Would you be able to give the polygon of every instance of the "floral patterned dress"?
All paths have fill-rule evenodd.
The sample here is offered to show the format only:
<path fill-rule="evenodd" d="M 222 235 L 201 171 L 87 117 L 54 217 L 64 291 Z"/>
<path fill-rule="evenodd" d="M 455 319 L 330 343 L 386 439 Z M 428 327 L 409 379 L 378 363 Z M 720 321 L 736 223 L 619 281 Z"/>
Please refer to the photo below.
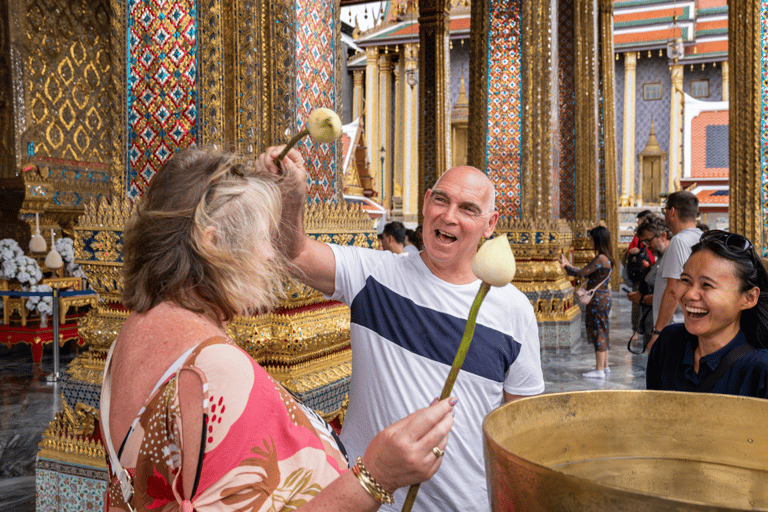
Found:
<path fill-rule="evenodd" d="M 222 337 L 210 339 L 194 348 L 180 367 L 196 372 L 203 383 L 203 407 L 204 437 L 192 499 L 184 503 L 181 472 L 181 456 L 187 448 L 182 444 L 177 371 L 159 386 L 139 413 L 118 454 L 121 464 L 133 477 L 134 491 L 131 506 L 138 511 L 266 511 L 292 510 L 310 500 L 348 468 L 348 462 L 338 439 L 328 425 L 317 415 L 296 402 L 293 397 L 246 353 L 229 340 Z M 128 511 L 119 483 L 111 470 L 112 479 L 107 494 L 107 511 Z"/>
<path fill-rule="evenodd" d="M 588 341 L 595 346 L 595 351 L 605 351 L 610 349 L 609 340 L 609 316 L 611 308 L 611 296 L 609 286 L 610 280 L 606 280 L 595 292 L 591 301 L 585 308 L 585 324 Z M 603 256 L 597 256 L 585 267 L 578 269 L 569 265 L 565 266 L 565 270 L 569 275 L 579 277 L 588 277 L 586 289 L 592 289 L 607 278 L 611 270 L 610 261 Z"/>

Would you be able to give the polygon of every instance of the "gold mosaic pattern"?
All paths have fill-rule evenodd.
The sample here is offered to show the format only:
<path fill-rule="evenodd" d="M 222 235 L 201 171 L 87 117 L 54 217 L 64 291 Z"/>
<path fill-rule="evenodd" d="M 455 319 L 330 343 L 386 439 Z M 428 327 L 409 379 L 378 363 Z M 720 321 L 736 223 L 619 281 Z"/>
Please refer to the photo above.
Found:
<path fill-rule="evenodd" d="M 42 440 L 39 444 L 38 457 L 51 459 L 70 463 L 83 465 L 94 468 L 107 469 L 107 465 L 105 449 L 99 440 L 91 437 L 95 430 L 95 420 L 98 414 L 96 410 L 79 403 L 75 412 L 65 404 L 65 411 L 57 413 L 55 417 L 42 434 Z"/>
<path fill-rule="evenodd" d="M 237 317 L 228 324 L 228 335 L 234 340 L 258 362 L 264 366 L 291 366 L 313 360 L 349 346 L 350 337 L 349 333 L 350 317 L 349 309 L 346 305 L 336 304 L 301 312 L 285 314 L 269 314 L 256 317 Z"/>
<path fill-rule="evenodd" d="M 30 154 L 82 161 L 109 162 L 112 151 L 111 129 L 114 124 L 109 114 L 114 110 L 110 90 L 113 86 L 111 79 L 110 9 L 107 0 L 88 1 L 84 0 L 30 0 L 26 5 L 27 40 L 24 49 L 24 82 L 27 86 L 25 101 L 28 128 L 21 137 L 21 147 Z"/>
<path fill-rule="evenodd" d="M 226 149 L 245 154 L 257 154 L 268 146 L 283 143 L 286 139 L 286 132 L 292 132 L 295 126 L 294 103 L 294 20 L 290 2 L 254 2 L 250 0 L 216 0 L 206 6 L 206 14 L 199 19 L 200 108 L 198 128 L 202 144 L 220 146 L 234 144 Z"/>
<path fill-rule="evenodd" d="M 5 14 L 9 12 L 8 7 L 8 0 L 0 0 L 0 12 L 4 13 L 0 18 L 0 126 L 6 127 L 0 134 L 0 178 L 9 178 L 14 176 L 16 171 L 14 143 L 15 139 L 13 130 L 9 129 L 14 123 L 13 94 L 13 73 L 10 48 L 10 17 Z"/>

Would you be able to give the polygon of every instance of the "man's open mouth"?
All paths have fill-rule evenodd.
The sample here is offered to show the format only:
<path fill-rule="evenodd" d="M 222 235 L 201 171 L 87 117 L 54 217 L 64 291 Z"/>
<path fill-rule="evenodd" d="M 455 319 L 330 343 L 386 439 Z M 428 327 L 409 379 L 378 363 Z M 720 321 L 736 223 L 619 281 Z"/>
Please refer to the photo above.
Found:
<path fill-rule="evenodd" d="M 438 229 L 435 230 L 435 235 L 438 241 L 442 242 L 443 243 L 451 243 L 456 241 L 457 239 L 456 237 L 448 233 L 442 231 Z"/>

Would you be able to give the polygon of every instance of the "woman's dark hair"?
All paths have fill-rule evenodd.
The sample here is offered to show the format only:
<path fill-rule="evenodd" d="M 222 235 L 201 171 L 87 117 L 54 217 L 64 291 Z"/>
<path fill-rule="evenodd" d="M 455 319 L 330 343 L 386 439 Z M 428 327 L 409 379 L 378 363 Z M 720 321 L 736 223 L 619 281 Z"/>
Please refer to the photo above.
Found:
<path fill-rule="evenodd" d="M 654 213 L 650 210 L 646 209 L 638 213 L 636 216 L 637 219 L 642 219 L 642 218 L 652 214 Z"/>
<path fill-rule="evenodd" d="M 588 232 L 589 235 L 592 239 L 595 251 L 599 254 L 601 254 L 607 257 L 611 263 L 611 268 L 615 267 L 615 261 L 612 255 L 612 248 L 609 229 L 603 226 L 597 226 Z"/>
<path fill-rule="evenodd" d="M 415 246 L 419 251 L 423 250 L 423 240 L 420 231 L 408 229 L 406 231 L 406 236 L 409 242 Z"/>
<path fill-rule="evenodd" d="M 740 281 L 740 290 L 743 294 L 757 286 L 760 291 L 758 301 L 754 307 L 742 312 L 740 325 L 748 342 L 755 348 L 768 348 L 768 276 L 760 258 L 755 251 L 753 245 L 747 238 L 740 235 L 718 230 L 711 230 L 703 234 L 699 242 L 692 247 L 692 255 L 703 250 L 707 250 L 722 258 L 732 262 L 737 277 Z"/>

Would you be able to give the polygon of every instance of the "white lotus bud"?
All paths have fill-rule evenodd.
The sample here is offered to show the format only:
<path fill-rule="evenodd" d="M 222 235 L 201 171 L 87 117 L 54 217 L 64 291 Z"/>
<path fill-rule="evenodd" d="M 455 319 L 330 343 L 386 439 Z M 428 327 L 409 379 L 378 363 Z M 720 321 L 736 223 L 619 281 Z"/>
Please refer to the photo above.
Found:
<path fill-rule="evenodd" d="M 489 284 L 496 287 L 502 287 L 510 283 L 514 277 L 516 270 L 516 262 L 509 243 L 505 235 L 500 235 L 484 243 L 473 258 L 471 268 L 476 277 Z"/>
<path fill-rule="evenodd" d="M 51 229 L 51 250 L 47 255 L 45 259 L 45 264 L 48 269 L 52 270 L 56 270 L 62 267 L 63 263 L 61 256 L 57 251 L 55 247 L 54 233 Z"/>
<path fill-rule="evenodd" d="M 307 125 L 313 140 L 320 143 L 330 143 L 337 139 L 341 133 L 341 121 L 337 113 L 330 109 L 326 108 L 317 108 L 310 113 Z"/>

